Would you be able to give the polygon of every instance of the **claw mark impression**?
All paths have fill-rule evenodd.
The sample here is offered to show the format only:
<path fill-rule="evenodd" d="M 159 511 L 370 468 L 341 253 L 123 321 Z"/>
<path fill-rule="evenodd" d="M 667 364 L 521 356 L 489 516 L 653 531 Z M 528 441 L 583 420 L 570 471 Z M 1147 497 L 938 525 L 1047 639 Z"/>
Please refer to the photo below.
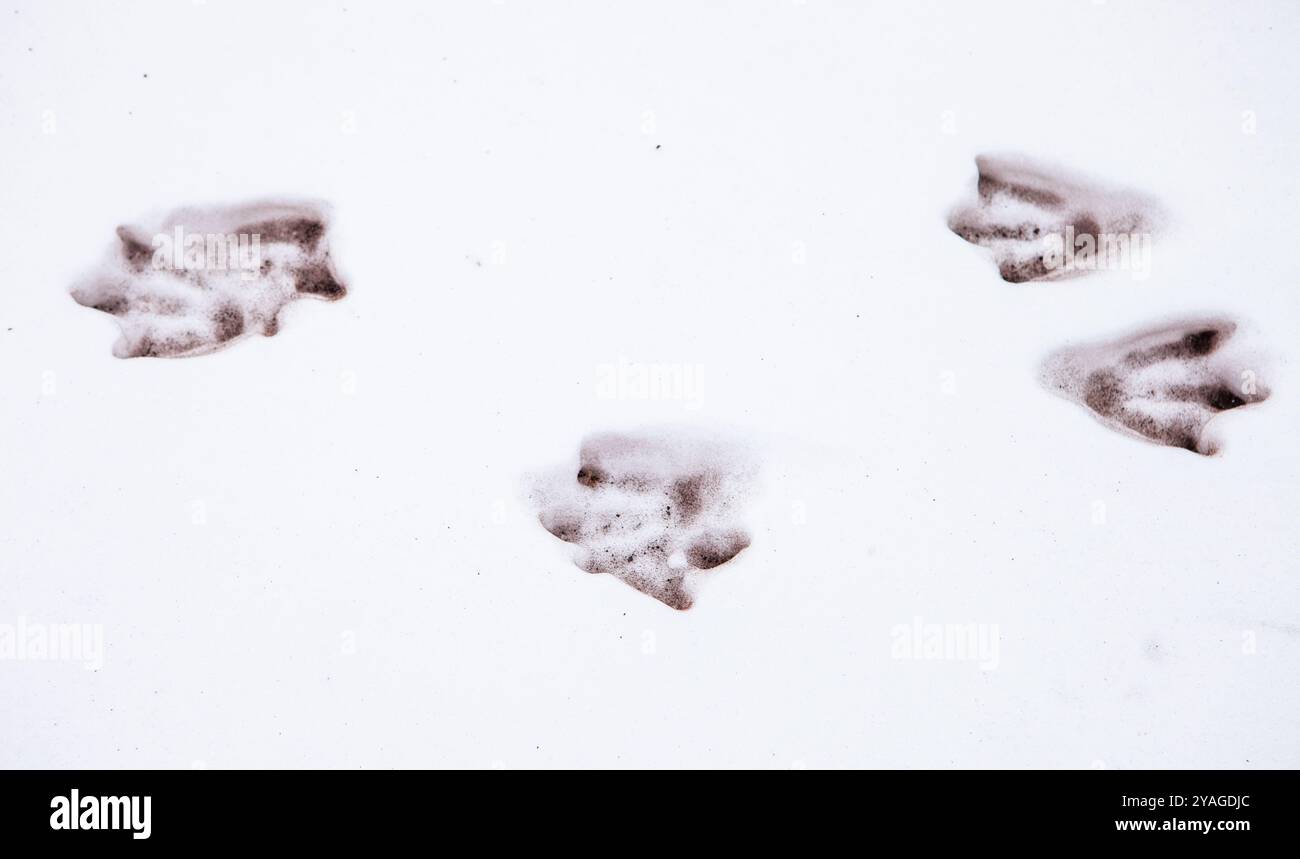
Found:
<path fill-rule="evenodd" d="M 117 357 L 178 357 L 206 354 L 251 334 L 275 335 L 283 306 L 297 298 L 310 297 L 332 301 L 343 297 L 347 291 L 335 272 L 327 243 L 328 217 L 324 206 L 312 203 L 290 202 L 221 207 L 189 207 L 172 212 L 153 232 L 123 225 L 117 229 L 118 241 L 103 264 L 70 290 L 76 302 L 117 317 L 122 333 L 112 350 Z"/>
<path fill-rule="evenodd" d="M 1265 400 L 1269 394 L 1257 380 L 1255 371 L 1223 356 L 1220 350 L 1237 329 L 1234 322 L 1216 317 L 1166 325 L 1113 341 L 1062 349 L 1050 356 L 1042 367 L 1042 380 L 1049 389 L 1083 405 L 1110 428 L 1159 444 L 1180 447 L 1204 455 L 1214 455 L 1219 447 L 1205 436 L 1206 425 L 1221 412 Z"/>
<path fill-rule="evenodd" d="M 1157 206 L 1152 199 L 1133 191 L 1103 188 L 1093 182 L 1017 157 L 982 155 L 976 158 L 978 200 L 955 210 L 947 222 L 952 231 L 967 241 L 991 249 L 1003 280 L 1014 283 L 1052 280 L 1099 270 L 1126 270 L 1141 278 L 1150 270 L 1151 235 L 1161 217 Z"/>
<path fill-rule="evenodd" d="M 694 579 L 699 573 L 725 564 L 750 545 L 750 536 L 737 521 L 753 472 L 748 460 L 734 445 L 700 438 L 663 434 L 599 434 L 584 440 L 575 467 L 539 482 L 534 491 L 541 524 L 555 536 L 580 548 L 574 563 L 589 573 L 608 573 L 677 610 L 692 607 Z"/>

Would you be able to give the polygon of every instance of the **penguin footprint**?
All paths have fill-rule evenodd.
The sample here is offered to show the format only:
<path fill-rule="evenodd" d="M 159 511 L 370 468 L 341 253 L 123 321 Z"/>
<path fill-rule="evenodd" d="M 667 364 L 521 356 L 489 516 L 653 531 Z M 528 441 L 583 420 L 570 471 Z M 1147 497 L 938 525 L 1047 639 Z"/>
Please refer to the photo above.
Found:
<path fill-rule="evenodd" d="M 732 445 L 665 433 L 611 434 L 594 435 L 583 442 L 576 469 L 563 471 L 538 483 L 534 490 L 539 521 L 552 535 L 578 547 L 574 563 L 585 572 L 609 574 L 665 604 L 683 611 L 694 603 L 694 582 L 699 573 L 725 564 L 750 545 L 750 537 L 737 518 L 750 476 L 747 464 Z"/>
<path fill-rule="evenodd" d="M 1161 217 L 1154 201 L 1136 192 L 1105 188 L 1091 181 L 1020 157 L 983 155 L 977 157 L 977 201 L 954 209 L 948 221 L 949 229 L 967 241 L 991 249 L 1001 277 L 1007 282 L 1049 281 L 1099 270 L 1129 270 L 1138 278 L 1150 271 L 1151 234 Z"/>
<path fill-rule="evenodd" d="M 1050 390 L 1086 407 L 1107 427 L 1158 444 L 1182 448 L 1206 456 L 1218 453 L 1219 445 L 1207 437 L 1206 427 L 1217 414 L 1267 400 L 1268 392 L 1259 381 L 1255 370 L 1224 354 L 1224 348 L 1236 330 L 1235 322 L 1219 318 L 1176 323 L 1146 330 L 1135 335 L 1107 342 L 1064 348 L 1051 355 L 1042 366 L 1041 379 Z"/>

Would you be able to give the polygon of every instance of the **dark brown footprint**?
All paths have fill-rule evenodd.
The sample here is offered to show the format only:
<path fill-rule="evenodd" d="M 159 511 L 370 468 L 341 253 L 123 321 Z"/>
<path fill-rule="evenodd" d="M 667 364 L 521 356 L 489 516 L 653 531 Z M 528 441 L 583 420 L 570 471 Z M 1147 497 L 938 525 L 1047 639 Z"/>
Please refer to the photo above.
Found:
<path fill-rule="evenodd" d="M 991 249 L 1002 279 L 1015 283 L 1053 280 L 1100 270 L 1128 270 L 1141 279 L 1150 269 L 1151 236 L 1161 218 L 1155 201 L 1137 192 L 1105 188 L 1089 180 L 1020 157 L 983 155 L 977 157 L 977 201 L 957 208 L 947 222 L 952 231 L 967 241 Z"/>
<path fill-rule="evenodd" d="M 346 289 L 335 272 L 329 252 L 326 207 L 315 203 L 287 202 L 221 207 L 191 207 L 172 212 L 153 232 L 123 225 L 117 229 L 118 241 L 101 267 L 72 287 L 71 294 L 78 303 L 115 316 L 122 332 L 112 351 L 118 357 L 183 357 L 209 353 L 251 334 L 274 335 L 279 329 L 279 313 L 288 302 L 305 297 L 334 301 L 346 295 Z"/>
<path fill-rule="evenodd" d="M 1269 393 L 1257 380 L 1253 370 L 1224 356 L 1220 351 L 1236 330 L 1236 324 L 1220 317 L 1164 325 L 1116 340 L 1061 349 L 1045 360 L 1040 378 L 1049 389 L 1088 408 L 1106 427 L 1158 444 L 1183 448 L 1205 456 L 1218 453 L 1218 445 L 1205 437 L 1206 426 L 1218 413 L 1265 400 Z"/>
<path fill-rule="evenodd" d="M 588 573 L 607 573 L 675 609 L 684 610 L 693 605 L 694 580 L 700 572 L 724 565 L 750 544 L 750 536 L 737 520 L 752 474 L 748 460 L 731 444 L 675 434 L 609 434 L 594 435 L 583 441 L 576 464 L 561 473 L 538 481 L 533 493 L 541 524 L 556 537 L 581 548 L 574 562 Z"/>

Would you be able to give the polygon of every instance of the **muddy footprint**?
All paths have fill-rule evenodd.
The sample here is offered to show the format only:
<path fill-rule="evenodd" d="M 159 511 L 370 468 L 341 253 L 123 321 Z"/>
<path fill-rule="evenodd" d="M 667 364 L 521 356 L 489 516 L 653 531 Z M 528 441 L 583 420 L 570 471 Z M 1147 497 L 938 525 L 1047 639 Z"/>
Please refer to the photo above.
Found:
<path fill-rule="evenodd" d="M 1220 352 L 1237 328 L 1234 322 L 1221 318 L 1205 318 L 1155 327 L 1117 340 L 1060 349 L 1048 357 L 1041 369 L 1041 382 L 1054 392 L 1086 407 L 1107 427 L 1158 444 L 1183 448 L 1206 456 L 1218 453 L 1218 445 L 1206 437 L 1206 425 L 1219 413 L 1266 400 L 1268 392 L 1257 380 L 1255 371 Z"/>
<path fill-rule="evenodd" d="M 957 208 L 949 217 L 948 228 L 967 241 L 991 249 L 1002 279 L 1013 283 L 1054 280 L 1100 270 L 1126 270 L 1141 278 L 1149 272 L 1152 234 L 1162 219 L 1158 206 L 1151 198 L 1133 191 L 1112 189 L 1022 157 L 983 155 L 977 157 L 977 201 Z"/>
<path fill-rule="evenodd" d="M 576 465 L 536 482 L 533 493 L 540 523 L 553 535 L 580 548 L 574 562 L 588 573 L 607 573 L 675 609 L 686 610 L 693 604 L 695 577 L 728 562 L 750 545 L 750 536 L 738 520 L 753 474 L 751 462 L 735 445 L 696 436 L 669 433 L 615 434 L 592 435 L 583 441 Z"/>
<path fill-rule="evenodd" d="M 209 353 L 251 334 L 274 335 L 280 329 L 279 313 L 288 302 L 305 297 L 334 301 L 344 296 L 347 290 L 335 272 L 328 246 L 328 218 L 324 205 L 305 202 L 277 202 L 224 207 L 189 207 L 172 212 L 152 232 L 130 226 L 117 227 L 118 240 L 101 266 L 72 287 L 71 294 L 78 303 L 112 315 L 119 321 L 121 336 L 112 349 L 117 357 L 183 357 Z"/>

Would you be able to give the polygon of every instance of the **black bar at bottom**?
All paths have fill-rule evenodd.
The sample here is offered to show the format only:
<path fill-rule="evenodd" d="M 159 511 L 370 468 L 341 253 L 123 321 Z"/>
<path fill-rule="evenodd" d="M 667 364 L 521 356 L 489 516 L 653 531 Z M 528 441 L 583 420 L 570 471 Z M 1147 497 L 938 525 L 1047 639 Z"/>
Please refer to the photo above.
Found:
<path fill-rule="evenodd" d="M 1000 844 L 1102 842 L 1186 845 L 1194 841 L 1228 849 L 1246 839 L 1279 839 L 1294 831 L 1300 776 L 1292 771 L 904 771 L 752 773 L 606 772 L 596 773 L 371 771 L 12 771 L 0 773 L 0 829 L 7 847 L 118 846 L 148 849 L 148 845 L 249 846 L 264 844 L 399 844 L 443 830 L 490 838 L 494 845 L 560 831 L 583 832 L 582 840 L 641 831 L 651 838 L 703 828 L 742 836 L 810 838 L 851 828 L 860 838 L 895 835 L 910 842 L 969 844 L 995 836 Z"/>

